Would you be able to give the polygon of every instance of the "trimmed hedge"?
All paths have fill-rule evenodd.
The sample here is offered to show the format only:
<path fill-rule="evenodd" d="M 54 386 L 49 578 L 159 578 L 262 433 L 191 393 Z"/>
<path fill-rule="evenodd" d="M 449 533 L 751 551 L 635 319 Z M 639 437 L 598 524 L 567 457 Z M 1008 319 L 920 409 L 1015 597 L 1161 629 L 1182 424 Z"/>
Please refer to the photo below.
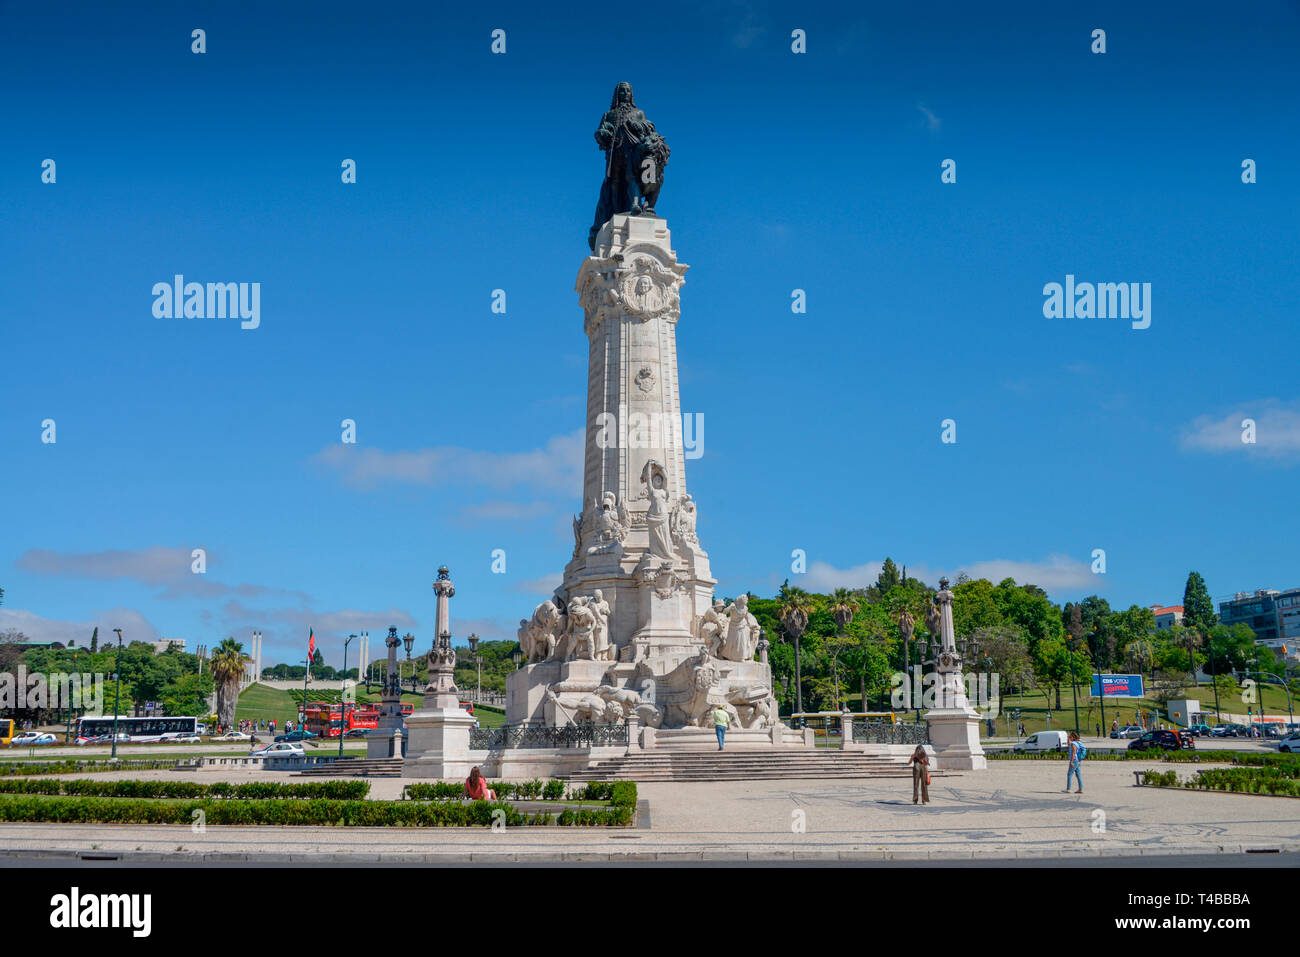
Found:
<path fill-rule="evenodd" d="M 163 760 L 80 761 L 73 759 L 45 762 L 15 761 L 0 761 L 0 777 L 102 772 L 117 770 L 165 770 L 177 767 L 177 758 Z"/>
<path fill-rule="evenodd" d="M 339 826 L 358 827 L 445 827 L 492 826 L 498 819 L 508 827 L 558 824 L 562 826 L 625 826 L 631 821 L 631 807 L 567 810 L 556 816 L 543 812 L 527 815 L 504 803 L 472 802 L 421 803 L 413 801 L 285 800 L 225 800 L 163 801 L 120 798 L 19 796 L 0 798 L 0 822 L 23 822 L 155 824 L 191 824 L 200 811 L 206 824 L 219 825 Z"/>
<path fill-rule="evenodd" d="M 301 783 L 255 782 L 235 784 L 224 782 L 209 784 L 188 781 L 82 780 L 35 779 L 0 781 L 0 794 L 39 794 L 114 798 L 167 799 L 295 799 L 362 800 L 370 793 L 370 781 L 333 781 Z"/>
<path fill-rule="evenodd" d="M 561 780 L 551 780 L 543 784 L 539 779 L 525 782 L 501 782 L 489 781 L 489 786 L 500 799 L 559 801 L 565 797 L 565 783 Z M 635 782 L 591 782 L 568 792 L 568 799 L 583 801 L 608 801 L 612 806 L 635 807 L 637 799 L 637 790 Z M 416 801 L 465 800 L 464 784 L 455 782 L 430 782 L 405 785 L 403 799 Z"/>
<path fill-rule="evenodd" d="M 1181 787 L 1189 789 L 1290 796 L 1300 797 L 1300 766 L 1281 767 L 1265 766 L 1206 769 L 1197 771 L 1192 778 L 1180 781 L 1175 771 L 1160 772 L 1148 771 L 1142 773 L 1142 781 L 1146 786 Z"/>

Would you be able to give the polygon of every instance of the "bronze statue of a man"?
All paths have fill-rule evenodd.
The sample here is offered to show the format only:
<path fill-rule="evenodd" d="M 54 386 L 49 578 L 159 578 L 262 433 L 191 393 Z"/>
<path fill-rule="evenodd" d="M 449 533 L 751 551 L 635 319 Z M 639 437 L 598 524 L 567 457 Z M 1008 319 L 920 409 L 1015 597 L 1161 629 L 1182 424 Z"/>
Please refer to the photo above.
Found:
<path fill-rule="evenodd" d="M 669 155 L 669 147 L 642 111 L 635 106 L 631 84 L 620 82 L 615 89 L 610 108 L 603 116 L 595 135 L 599 148 L 606 153 L 606 168 L 593 225 L 589 234 L 589 246 L 594 250 L 596 237 L 601 227 L 617 213 L 653 214 Z"/>

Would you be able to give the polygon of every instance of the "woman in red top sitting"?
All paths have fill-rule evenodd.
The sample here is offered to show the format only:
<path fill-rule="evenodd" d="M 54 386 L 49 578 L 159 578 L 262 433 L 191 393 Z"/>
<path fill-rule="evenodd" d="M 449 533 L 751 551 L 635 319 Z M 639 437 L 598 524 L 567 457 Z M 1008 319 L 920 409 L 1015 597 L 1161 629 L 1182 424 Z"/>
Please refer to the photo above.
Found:
<path fill-rule="evenodd" d="M 492 801 L 496 800 L 495 792 L 487 787 L 486 780 L 481 773 L 478 766 L 472 768 L 469 778 L 465 781 L 465 795 L 474 800 L 487 800 Z"/>

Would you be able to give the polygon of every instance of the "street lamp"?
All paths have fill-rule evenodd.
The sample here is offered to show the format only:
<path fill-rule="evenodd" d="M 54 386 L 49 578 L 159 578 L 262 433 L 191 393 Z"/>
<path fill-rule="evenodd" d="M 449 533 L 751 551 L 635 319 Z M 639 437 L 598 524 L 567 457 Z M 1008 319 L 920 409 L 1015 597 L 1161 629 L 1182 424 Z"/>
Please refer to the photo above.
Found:
<path fill-rule="evenodd" d="M 402 638 L 405 649 L 407 662 L 411 662 L 411 653 L 415 639 L 413 635 L 409 632 Z M 413 664 L 412 671 L 412 692 L 414 695 L 415 689 L 415 668 Z M 400 681 L 399 683 L 399 691 L 400 689 Z"/>
<path fill-rule="evenodd" d="M 915 694 L 917 688 L 924 689 L 925 664 L 929 654 L 930 642 L 928 638 L 922 638 L 917 641 L 918 658 L 912 666 L 914 671 L 914 676 L 919 673 L 920 681 L 913 681 L 915 716 L 916 723 L 920 724 L 920 700 L 923 694 L 919 695 Z"/>
<path fill-rule="evenodd" d="M 120 709 L 120 662 L 122 647 L 122 631 L 119 627 L 112 630 L 116 633 L 118 640 L 118 650 L 116 660 L 116 670 L 115 679 L 116 685 L 113 730 L 112 752 L 111 759 L 115 761 L 117 757 L 118 731 L 118 713 Z"/>
<path fill-rule="evenodd" d="M 476 634 L 471 634 L 468 638 L 472 658 L 476 662 L 477 670 L 477 696 L 475 700 L 476 704 L 481 700 L 481 663 L 482 657 L 477 651 L 477 646 L 480 639 Z"/>
<path fill-rule="evenodd" d="M 516 670 L 519 670 L 523 658 L 523 654 L 521 648 L 517 648 L 511 655 L 512 659 L 516 666 Z"/>
<path fill-rule="evenodd" d="M 345 640 L 343 659 L 343 694 L 341 694 L 340 709 L 341 718 L 339 732 L 339 757 L 343 758 L 344 739 L 347 723 L 346 676 L 347 652 L 350 642 L 358 636 L 350 633 Z"/>

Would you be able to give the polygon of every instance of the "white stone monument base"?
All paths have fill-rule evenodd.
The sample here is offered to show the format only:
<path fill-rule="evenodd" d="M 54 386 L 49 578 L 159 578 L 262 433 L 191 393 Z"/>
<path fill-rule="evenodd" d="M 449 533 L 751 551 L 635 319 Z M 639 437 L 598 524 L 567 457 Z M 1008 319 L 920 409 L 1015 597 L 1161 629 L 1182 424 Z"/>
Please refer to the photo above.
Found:
<path fill-rule="evenodd" d="M 983 719 L 974 710 L 967 708 L 957 709 L 934 709 L 924 714 L 929 726 L 931 743 L 935 756 L 937 770 L 964 770 L 985 769 L 988 763 L 980 744 L 978 727 Z"/>
<path fill-rule="evenodd" d="M 394 755 L 394 732 L 400 732 L 405 740 L 406 730 L 402 715 L 398 714 L 380 715 L 376 729 L 370 732 L 366 737 L 367 759 L 379 759 L 393 757 L 402 757 L 401 753 Z"/>
<path fill-rule="evenodd" d="M 476 721 L 461 708 L 435 708 L 416 711 L 406 719 L 410 737 L 402 773 L 406 777 L 465 780 L 476 763 L 470 756 L 470 732 Z"/>

